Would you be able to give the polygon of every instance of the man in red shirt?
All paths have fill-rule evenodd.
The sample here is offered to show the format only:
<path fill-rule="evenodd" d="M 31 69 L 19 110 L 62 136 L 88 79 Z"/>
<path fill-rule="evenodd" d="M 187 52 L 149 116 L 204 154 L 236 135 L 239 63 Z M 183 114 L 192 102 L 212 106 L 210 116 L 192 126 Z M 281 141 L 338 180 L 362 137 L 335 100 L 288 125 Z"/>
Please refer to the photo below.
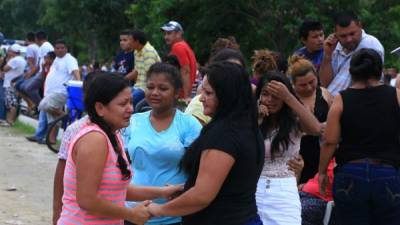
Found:
<path fill-rule="evenodd" d="M 162 26 L 161 29 L 164 33 L 164 39 L 167 45 L 171 45 L 170 55 L 175 55 L 178 59 L 179 63 L 181 67 L 181 73 L 183 84 L 183 93 L 180 94 L 180 98 L 182 98 L 189 103 L 191 95 L 192 87 L 195 80 L 197 68 L 196 67 L 196 58 L 194 52 L 188 44 L 183 38 L 183 28 L 178 22 L 174 21 L 170 21 Z"/>

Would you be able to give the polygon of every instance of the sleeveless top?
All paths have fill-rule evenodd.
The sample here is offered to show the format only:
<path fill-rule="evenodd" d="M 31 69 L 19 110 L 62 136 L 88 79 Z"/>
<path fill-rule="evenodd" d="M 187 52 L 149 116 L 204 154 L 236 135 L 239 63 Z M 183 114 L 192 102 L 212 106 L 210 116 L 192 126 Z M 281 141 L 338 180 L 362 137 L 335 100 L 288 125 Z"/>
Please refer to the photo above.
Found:
<path fill-rule="evenodd" d="M 360 89 L 355 89 L 349 88 L 344 91 L 340 92 L 343 102 L 343 111 L 340 119 L 341 131 L 341 138 L 339 143 L 339 147 L 336 153 L 336 161 L 340 166 L 350 161 L 366 158 L 380 159 L 389 164 L 400 166 L 400 108 L 398 103 L 396 89 L 393 87 L 382 85 L 381 86 L 371 87 Z"/>
<path fill-rule="evenodd" d="M 59 225 L 75 224 L 84 225 L 94 224 L 115 225 L 123 225 L 124 223 L 123 219 L 119 219 L 104 217 L 105 216 L 94 215 L 79 207 L 76 195 L 76 165 L 72 158 L 72 153 L 74 145 L 82 136 L 87 134 L 90 132 L 98 132 L 102 134 L 106 137 L 107 141 L 108 152 L 105 167 L 103 173 L 101 182 L 98 188 L 98 196 L 113 203 L 123 206 L 126 199 L 127 189 L 131 179 L 124 180 L 119 168 L 117 160 L 118 156 L 115 152 L 110 141 L 104 131 L 95 124 L 93 123 L 88 123 L 83 126 L 81 130 L 74 138 L 69 146 L 67 159 L 64 176 L 64 194 L 62 198 L 63 206 L 61 216 L 57 223 Z M 123 149 L 121 138 L 119 132 L 117 135 L 117 139 L 122 149 Z M 124 151 L 122 151 L 123 156 L 129 165 Z"/>
<path fill-rule="evenodd" d="M 318 136 L 305 135 L 301 140 L 300 149 L 300 155 L 302 155 L 304 162 L 304 167 L 300 179 L 300 183 L 306 183 L 309 179 L 313 178 L 318 171 L 319 162 L 320 154 L 320 145 Z M 329 106 L 322 94 L 322 91 L 320 87 L 317 87 L 316 91 L 316 95 L 314 107 L 314 115 L 319 122 L 326 122 L 327 116 L 329 110 Z"/>
<path fill-rule="evenodd" d="M 274 129 L 269 136 L 264 139 L 265 153 L 265 159 L 263 169 L 261 175 L 262 177 L 271 178 L 282 178 L 295 177 L 294 172 L 288 169 L 287 162 L 295 157 L 299 153 L 300 145 L 302 134 L 300 131 L 296 132 L 293 131 L 289 134 L 290 140 L 288 144 L 287 150 L 274 153 L 273 157 L 271 157 L 271 145 L 274 138 L 278 133 L 278 129 Z"/>

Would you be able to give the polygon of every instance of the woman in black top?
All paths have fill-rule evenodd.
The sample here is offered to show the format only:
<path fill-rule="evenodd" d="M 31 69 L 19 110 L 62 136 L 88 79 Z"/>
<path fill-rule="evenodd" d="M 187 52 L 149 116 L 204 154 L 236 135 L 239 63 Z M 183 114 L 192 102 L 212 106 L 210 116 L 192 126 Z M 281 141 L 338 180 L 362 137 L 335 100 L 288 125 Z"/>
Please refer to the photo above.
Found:
<path fill-rule="evenodd" d="M 316 70 L 312 62 L 300 56 L 295 55 L 290 58 L 289 62 L 288 75 L 291 77 L 294 89 L 301 102 L 312 112 L 319 122 L 323 123 L 326 122 L 328 111 L 333 97 L 330 94 L 325 88 L 319 86 Z M 304 162 L 304 167 L 300 177 L 299 184 L 304 184 L 310 179 L 312 179 L 318 171 L 320 152 L 320 147 L 319 136 L 306 135 L 302 137 L 300 147 L 300 154 L 303 158 Z"/>
<path fill-rule="evenodd" d="M 242 66 L 228 62 L 220 62 L 211 65 L 203 83 L 201 98 L 204 108 L 204 113 L 212 117 L 211 122 L 204 127 L 199 137 L 186 152 L 182 161 L 182 169 L 188 174 L 188 179 L 185 185 L 185 192 L 175 199 L 164 205 L 150 204 L 149 209 L 154 216 L 183 216 L 183 225 L 262 225 L 258 216 L 255 198 L 256 185 L 263 166 L 264 150 L 262 138 L 257 127 L 257 114 L 256 105 L 253 99 L 248 75 Z"/>
<path fill-rule="evenodd" d="M 337 223 L 342 224 L 355 224 L 359 225 L 376 224 L 399 224 L 400 206 L 400 174 L 398 168 L 400 164 L 400 143 L 399 139 L 400 131 L 400 91 L 392 87 L 380 84 L 380 79 L 382 72 L 382 59 L 376 51 L 371 49 L 361 49 L 353 55 L 350 64 L 350 72 L 352 80 L 351 87 L 341 92 L 335 98 L 328 115 L 325 137 L 325 142 L 322 146 L 319 169 L 320 192 L 323 193 L 328 182 L 326 173 L 328 164 L 338 146 L 336 153 L 336 161 L 338 165 L 335 169 L 335 173 L 333 185 L 333 193 L 337 215 Z"/>

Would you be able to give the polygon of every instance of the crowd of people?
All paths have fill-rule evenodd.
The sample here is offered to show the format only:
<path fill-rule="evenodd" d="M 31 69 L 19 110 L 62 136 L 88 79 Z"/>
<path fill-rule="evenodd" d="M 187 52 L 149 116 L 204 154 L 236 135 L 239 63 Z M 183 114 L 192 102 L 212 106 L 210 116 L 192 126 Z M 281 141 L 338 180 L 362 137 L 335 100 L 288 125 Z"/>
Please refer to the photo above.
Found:
<path fill-rule="evenodd" d="M 97 69 L 87 73 L 79 69 L 78 62 L 68 51 L 66 42 L 60 39 L 50 45 L 44 32 L 28 33 L 26 41 L 28 45 L 24 60 L 16 43 L 9 48 L 1 68 L 2 85 L 0 102 L 1 126 L 12 126 L 15 121 L 19 98 L 24 98 L 30 109 L 39 111 L 39 125 L 34 136 L 26 138 L 31 141 L 42 143 L 47 132 L 47 124 L 64 113 L 64 106 L 68 97 L 64 84 L 70 80 L 83 80 L 84 102 L 87 114 L 67 128 L 62 138 L 54 180 L 53 224 L 200 225 L 322 225 L 328 203 L 334 203 L 334 211 L 328 224 L 344 224 L 397 224 L 397 217 L 400 213 L 400 90 L 400 80 L 396 68 L 384 69 L 384 48 L 377 38 L 365 32 L 357 15 L 347 10 L 336 14 L 333 20 L 334 32 L 325 38 L 323 25 L 317 20 L 305 20 L 299 27 L 299 39 L 303 46 L 288 57 L 279 52 L 267 49 L 256 49 L 251 59 L 251 74 L 235 37 L 219 38 L 212 44 L 208 64 L 200 66 L 196 61 L 195 53 L 184 39 L 184 30 L 180 23 L 172 21 L 160 26 L 165 42 L 171 48 L 169 54 L 161 58 L 143 31 L 120 31 L 120 53 L 115 57 L 112 71 Z M 56 141 L 56 131 L 52 141 Z"/>

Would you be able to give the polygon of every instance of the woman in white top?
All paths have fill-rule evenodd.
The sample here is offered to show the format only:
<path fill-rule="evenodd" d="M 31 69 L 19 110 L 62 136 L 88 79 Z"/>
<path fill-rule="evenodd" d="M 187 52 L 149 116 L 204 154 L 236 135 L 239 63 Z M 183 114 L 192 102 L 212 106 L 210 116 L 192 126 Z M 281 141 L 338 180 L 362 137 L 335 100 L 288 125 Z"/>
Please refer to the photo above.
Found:
<path fill-rule="evenodd" d="M 277 71 L 272 71 L 265 74 L 261 79 L 257 86 L 256 95 L 258 99 L 259 111 L 259 126 L 264 137 L 265 149 L 265 161 L 263 170 L 258 183 L 256 196 L 258 212 L 264 224 L 273 225 L 301 225 L 301 206 L 298 193 L 295 173 L 287 167 L 288 161 L 298 156 L 300 147 L 300 142 L 303 132 L 313 135 L 319 135 L 322 129 L 322 125 L 317 120 L 310 111 L 305 108 L 295 96 L 290 82 L 286 76 Z"/>

